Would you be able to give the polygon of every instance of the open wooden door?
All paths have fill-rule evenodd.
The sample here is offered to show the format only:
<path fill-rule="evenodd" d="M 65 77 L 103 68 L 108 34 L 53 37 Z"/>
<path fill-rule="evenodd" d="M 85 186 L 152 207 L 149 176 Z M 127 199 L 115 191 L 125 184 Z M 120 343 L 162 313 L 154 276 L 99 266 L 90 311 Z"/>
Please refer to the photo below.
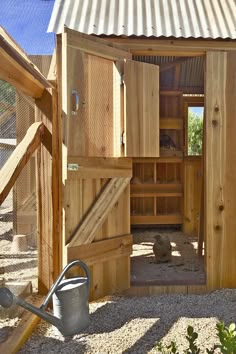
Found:
<path fill-rule="evenodd" d="M 159 66 L 130 60 L 125 62 L 124 67 L 125 99 L 125 133 L 126 137 L 125 146 L 125 156 L 134 157 L 159 157 L 159 98 Z"/>
<path fill-rule="evenodd" d="M 130 255 L 132 251 L 132 236 L 130 232 L 130 180 L 132 176 L 132 160 L 123 156 L 125 151 L 123 137 L 126 129 L 125 122 L 129 120 L 129 128 L 132 122 L 129 116 L 124 120 L 125 102 L 123 77 L 125 62 L 131 61 L 131 54 L 115 47 L 109 42 L 71 30 L 65 29 L 64 33 L 58 36 L 57 47 L 58 67 L 58 86 L 61 102 L 63 150 L 63 181 L 64 185 L 63 198 L 64 218 L 63 265 L 75 259 L 81 259 L 90 267 L 92 279 L 90 299 L 95 299 L 116 292 L 120 292 L 130 286 Z M 148 129 L 145 129 L 145 119 L 142 118 L 142 129 L 149 134 L 151 125 L 147 118 Z M 146 149 L 143 145 L 140 156 L 145 156 Z M 142 138 L 136 141 L 137 145 L 140 141 L 145 144 L 147 140 Z M 136 81 L 131 81 L 130 90 L 135 86 Z M 141 104 L 142 97 L 133 104 Z M 157 143 L 159 135 L 159 129 L 157 129 Z M 130 149 L 128 155 L 133 156 Z M 137 147 L 132 151 L 138 151 Z M 145 102 L 149 105 L 150 100 Z"/>

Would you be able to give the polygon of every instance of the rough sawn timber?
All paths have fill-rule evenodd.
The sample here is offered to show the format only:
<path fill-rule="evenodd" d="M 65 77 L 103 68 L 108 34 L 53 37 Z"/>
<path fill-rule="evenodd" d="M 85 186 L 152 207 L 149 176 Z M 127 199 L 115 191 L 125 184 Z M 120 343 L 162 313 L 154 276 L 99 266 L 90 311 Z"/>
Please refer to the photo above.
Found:
<path fill-rule="evenodd" d="M 206 234 L 207 262 L 207 285 L 209 289 L 224 288 L 234 288 L 236 284 L 236 259 L 235 255 L 236 243 L 236 220 L 235 216 L 236 212 L 235 182 L 236 168 L 236 141 L 235 137 L 236 125 L 235 114 L 236 116 L 236 108 L 235 104 L 236 96 L 236 82 L 235 78 L 236 66 L 236 52 L 208 52 L 206 58 L 206 154 L 205 169 L 206 173 L 205 188 L 206 197 L 205 204 L 206 208 L 205 223 Z"/>

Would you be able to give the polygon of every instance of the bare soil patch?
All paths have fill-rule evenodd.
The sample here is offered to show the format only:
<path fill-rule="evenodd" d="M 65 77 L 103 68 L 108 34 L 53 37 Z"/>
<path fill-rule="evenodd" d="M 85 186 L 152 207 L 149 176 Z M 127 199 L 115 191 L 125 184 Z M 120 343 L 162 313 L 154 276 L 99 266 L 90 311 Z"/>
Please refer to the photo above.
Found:
<path fill-rule="evenodd" d="M 132 231 L 133 237 L 133 252 L 131 258 L 131 281 L 132 285 L 176 285 L 205 284 L 204 257 L 198 257 L 197 250 L 198 243 L 196 237 L 192 235 L 187 235 L 180 231 L 172 230 L 148 229 L 137 229 Z M 172 257 L 171 262 L 163 263 L 156 263 L 153 251 L 154 236 L 159 233 L 170 238 L 172 249 Z"/>

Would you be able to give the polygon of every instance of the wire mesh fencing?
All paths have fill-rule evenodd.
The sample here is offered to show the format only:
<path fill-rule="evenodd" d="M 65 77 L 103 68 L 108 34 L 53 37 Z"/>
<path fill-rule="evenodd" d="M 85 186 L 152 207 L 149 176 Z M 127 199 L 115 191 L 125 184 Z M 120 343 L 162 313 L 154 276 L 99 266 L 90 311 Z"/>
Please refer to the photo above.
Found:
<path fill-rule="evenodd" d="M 0 251 L 1 265 L 0 269 L 1 277 L 1 284 L 9 285 L 13 283 L 31 282 L 34 290 L 37 290 L 37 223 L 36 190 L 35 157 L 34 155 L 25 167 L 8 195 L 0 207 Z M 1 80 L 0 85 L 0 165 L 2 169 L 12 153 L 24 137 L 29 127 L 34 121 L 34 105 L 29 97 L 25 97 L 16 91 L 12 86 Z"/>
<path fill-rule="evenodd" d="M 19 296 L 18 289 L 25 289 L 36 292 L 38 288 L 38 274 L 37 207 L 37 199 L 36 192 L 37 188 L 36 151 L 30 159 L 15 182 L 10 192 L 4 201 L 0 206 L 0 286 L 6 286 L 10 288 Z M 35 121 L 35 108 L 33 99 L 15 90 L 15 88 L 5 81 L 0 80 L 0 170 L 4 167 L 9 158 L 26 134 L 28 129 Z M 49 68 L 51 57 L 48 56 L 44 57 L 35 56 L 30 59 L 43 71 L 46 77 Z"/>

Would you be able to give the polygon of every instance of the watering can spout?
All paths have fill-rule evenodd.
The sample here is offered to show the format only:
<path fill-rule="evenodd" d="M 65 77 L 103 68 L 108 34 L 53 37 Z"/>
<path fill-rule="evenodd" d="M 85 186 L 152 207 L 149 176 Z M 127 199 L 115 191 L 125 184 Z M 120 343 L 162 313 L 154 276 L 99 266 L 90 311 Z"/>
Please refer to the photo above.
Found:
<path fill-rule="evenodd" d="M 62 330 L 62 324 L 61 320 L 40 308 L 38 308 L 33 305 L 28 303 L 24 300 L 21 298 L 14 295 L 8 288 L 4 287 L 0 288 L 0 305 L 5 308 L 8 308 L 14 304 L 22 307 L 36 315 L 55 326 L 60 330 Z"/>

